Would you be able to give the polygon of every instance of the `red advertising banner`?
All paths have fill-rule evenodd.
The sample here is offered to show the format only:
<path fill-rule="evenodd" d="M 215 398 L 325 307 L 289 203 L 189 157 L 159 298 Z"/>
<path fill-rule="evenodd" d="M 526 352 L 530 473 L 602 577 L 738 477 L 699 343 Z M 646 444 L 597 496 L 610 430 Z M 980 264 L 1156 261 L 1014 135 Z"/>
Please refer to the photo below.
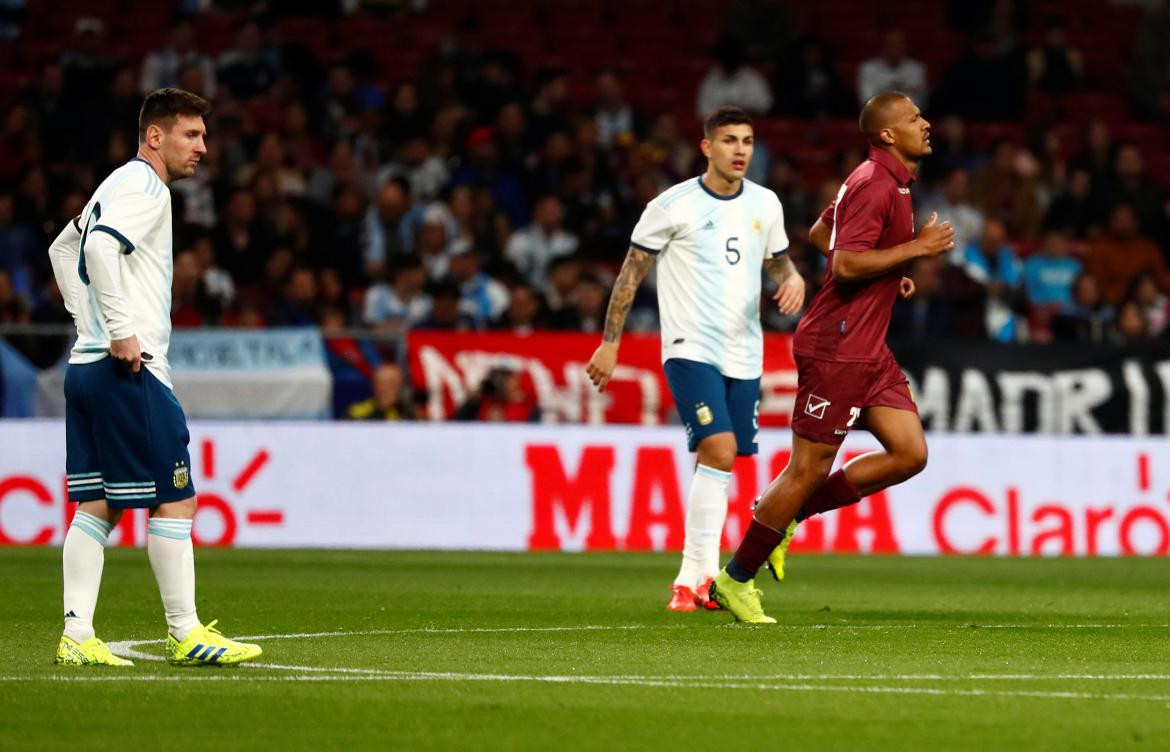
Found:
<path fill-rule="evenodd" d="M 532 400 L 543 422 L 603 424 L 627 423 L 652 425 L 674 421 L 674 406 L 661 366 L 659 336 L 628 334 L 622 340 L 618 365 L 604 394 L 596 392 L 585 373 L 585 366 L 600 340 L 596 334 L 539 332 L 524 336 L 507 333 L 459 333 L 416 331 L 409 335 L 410 369 L 413 383 L 428 393 L 426 416 L 434 421 L 449 418 L 464 402 L 475 397 L 485 383 L 494 390 L 492 375 L 505 371 L 519 375 L 519 389 Z M 762 426 L 788 427 L 796 392 L 797 375 L 791 351 L 791 336 L 783 334 L 767 334 L 764 339 L 764 367 L 761 382 L 760 422 Z"/>

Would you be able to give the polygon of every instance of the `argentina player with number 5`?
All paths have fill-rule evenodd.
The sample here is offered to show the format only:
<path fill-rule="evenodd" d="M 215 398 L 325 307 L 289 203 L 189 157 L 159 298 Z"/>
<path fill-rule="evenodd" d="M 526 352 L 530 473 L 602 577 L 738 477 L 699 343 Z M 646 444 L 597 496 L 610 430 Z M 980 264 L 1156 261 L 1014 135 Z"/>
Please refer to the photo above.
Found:
<path fill-rule="evenodd" d="M 697 463 L 688 498 L 683 556 L 667 608 L 675 612 L 718 607 L 708 596 L 710 582 L 719 570 L 720 542 L 728 505 L 728 490 L 734 458 L 757 453 L 758 414 L 763 355 L 763 340 L 759 314 L 762 285 L 761 266 L 779 288 L 773 297 L 782 315 L 795 314 L 803 305 L 806 285 L 789 258 L 782 206 L 775 193 L 744 178 L 753 153 L 754 133 L 749 115 L 738 107 L 724 106 L 707 117 L 700 147 L 709 164 L 704 174 L 671 187 L 648 204 L 634 230 L 629 249 L 609 302 L 602 342 L 585 369 L 594 386 L 603 391 L 616 366 L 621 334 L 637 288 L 658 259 L 657 286 L 664 372 Z"/>

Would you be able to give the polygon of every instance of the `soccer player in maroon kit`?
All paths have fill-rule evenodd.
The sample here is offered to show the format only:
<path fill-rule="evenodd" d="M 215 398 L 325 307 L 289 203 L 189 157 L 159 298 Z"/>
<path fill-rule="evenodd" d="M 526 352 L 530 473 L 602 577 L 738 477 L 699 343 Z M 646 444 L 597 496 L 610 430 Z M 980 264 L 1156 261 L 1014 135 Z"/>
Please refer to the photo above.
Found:
<path fill-rule="evenodd" d="M 910 187 L 920 160 L 930 152 L 930 125 L 907 95 L 883 91 L 866 102 L 859 118 L 860 129 L 870 143 L 869 158 L 852 172 L 810 232 L 810 241 L 829 257 L 823 287 L 814 298 L 795 332 L 793 349 L 798 371 L 798 394 L 792 422 L 793 442 L 790 463 L 761 496 L 748 530 L 729 564 L 716 577 L 710 594 L 741 622 L 774 623 L 762 610 L 760 592 L 754 588 L 754 576 L 769 555 L 782 542 L 791 522 L 858 502 L 861 498 L 913 477 L 926 466 L 927 452 L 924 432 L 905 377 L 884 341 L 895 299 L 913 295 L 913 283 L 902 275 L 906 264 L 916 258 L 944 254 L 954 246 L 952 226 L 933 215 L 915 238 Z M 832 475 L 828 475 L 841 443 L 851 428 L 862 426 L 872 432 L 884 449 L 857 457 Z"/>

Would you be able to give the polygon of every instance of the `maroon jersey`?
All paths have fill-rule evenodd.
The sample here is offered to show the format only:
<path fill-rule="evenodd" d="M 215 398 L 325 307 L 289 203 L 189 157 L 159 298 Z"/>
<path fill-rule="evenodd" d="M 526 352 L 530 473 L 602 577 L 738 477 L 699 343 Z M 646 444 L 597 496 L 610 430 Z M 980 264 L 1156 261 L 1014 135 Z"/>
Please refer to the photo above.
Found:
<path fill-rule="evenodd" d="M 842 362 L 874 362 L 883 359 L 888 351 L 885 341 L 893 305 L 898 296 L 903 270 L 896 267 L 877 277 L 855 281 L 837 281 L 832 274 L 832 254 L 842 252 L 864 252 L 875 249 L 885 249 L 911 241 L 915 237 L 910 186 L 915 177 L 903 164 L 886 151 L 871 147 L 868 158 L 849 175 L 833 201 L 820 216 L 831 229 L 830 253 L 823 287 L 812 300 L 795 333 L 793 347 L 796 354 L 814 358 Z"/>

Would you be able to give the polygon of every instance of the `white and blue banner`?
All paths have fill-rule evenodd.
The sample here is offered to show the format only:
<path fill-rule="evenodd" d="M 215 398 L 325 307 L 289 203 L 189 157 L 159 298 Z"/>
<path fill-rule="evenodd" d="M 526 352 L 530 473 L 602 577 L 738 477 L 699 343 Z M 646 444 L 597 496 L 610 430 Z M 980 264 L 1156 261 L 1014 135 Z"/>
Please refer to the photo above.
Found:
<path fill-rule="evenodd" d="M 168 353 L 175 393 L 189 418 L 228 419 L 317 419 L 331 417 L 332 378 L 327 365 L 322 335 L 316 327 L 254 330 L 180 330 L 173 333 Z M 64 414 L 63 367 L 41 373 L 37 380 L 36 414 L 43 417 L 58 417 Z"/>

